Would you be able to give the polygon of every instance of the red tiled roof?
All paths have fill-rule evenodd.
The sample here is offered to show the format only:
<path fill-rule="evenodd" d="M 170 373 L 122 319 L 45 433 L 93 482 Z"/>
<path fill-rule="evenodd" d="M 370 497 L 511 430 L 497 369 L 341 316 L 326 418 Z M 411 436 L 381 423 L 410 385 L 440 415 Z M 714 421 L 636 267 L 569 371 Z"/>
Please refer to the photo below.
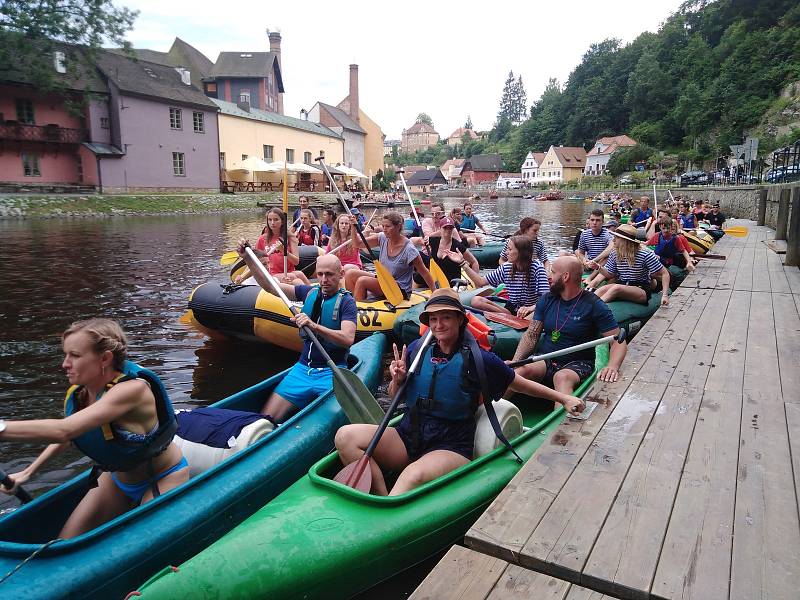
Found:
<path fill-rule="evenodd" d="M 466 132 L 469 135 L 471 139 L 478 139 L 478 135 L 471 129 L 469 129 L 462 127 L 460 127 L 450 135 L 448 139 L 454 138 L 461 139 Z"/>
<path fill-rule="evenodd" d="M 563 168 L 584 168 L 587 154 L 585 150 L 581 147 L 560 147 L 553 147 L 559 161 Z"/>
<path fill-rule="evenodd" d="M 437 133 L 434 128 L 429 125 L 425 123 L 417 122 L 412 127 L 408 128 L 405 132 L 406 134 L 423 133 Z"/>
<path fill-rule="evenodd" d="M 625 134 L 617 136 L 600 138 L 596 141 L 595 145 L 588 154 L 590 156 L 596 156 L 600 155 L 611 154 L 620 147 L 633 146 L 637 145 L 637 142 Z M 606 147 L 603 151 L 599 150 L 596 144 L 601 144 Z"/>

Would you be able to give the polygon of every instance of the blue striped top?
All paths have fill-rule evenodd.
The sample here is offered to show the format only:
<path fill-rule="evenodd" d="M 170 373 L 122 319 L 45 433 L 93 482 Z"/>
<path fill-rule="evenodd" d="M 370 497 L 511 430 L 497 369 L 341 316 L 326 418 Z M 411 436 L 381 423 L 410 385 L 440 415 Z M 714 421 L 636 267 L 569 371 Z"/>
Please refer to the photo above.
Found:
<path fill-rule="evenodd" d="M 526 283 L 525 273 L 517 272 L 512 276 L 512 264 L 507 262 L 485 275 L 487 282 L 494 286 L 505 284 L 510 302 L 518 308 L 534 305 L 542 295 L 549 291 L 549 282 L 543 265 L 537 260 L 532 260 L 529 279 L 531 284 Z"/>
<path fill-rule="evenodd" d="M 532 239 L 533 251 L 533 257 L 537 259 L 543 263 L 548 260 L 548 257 L 543 242 L 538 238 L 533 240 Z M 508 247 L 509 241 L 506 241 L 505 246 L 500 255 L 500 259 L 508 261 Z"/>
<path fill-rule="evenodd" d="M 612 238 L 612 234 L 605 229 L 602 229 L 600 235 L 595 236 L 591 229 L 586 229 L 581 234 L 578 246 L 578 249 L 584 252 L 589 260 L 593 260 L 595 258 L 605 250 Z"/>
<path fill-rule="evenodd" d="M 615 277 L 622 283 L 641 285 L 649 285 L 651 276 L 660 271 L 663 266 L 658 257 L 652 250 L 639 248 L 636 253 L 633 267 L 626 262 L 618 262 L 617 257 L 616 249 L 612 250 L 606 263 L 605 268 L 608 273 Z"/>

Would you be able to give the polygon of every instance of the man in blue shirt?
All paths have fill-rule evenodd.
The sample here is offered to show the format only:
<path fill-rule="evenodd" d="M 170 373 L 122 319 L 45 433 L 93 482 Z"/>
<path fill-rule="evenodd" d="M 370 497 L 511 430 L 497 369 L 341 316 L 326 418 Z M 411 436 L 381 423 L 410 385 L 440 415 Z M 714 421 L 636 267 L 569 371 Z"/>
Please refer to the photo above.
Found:
<path fill-rule="evenodd" d="M 316 270 L 319 286 L 280 284 L 283 291 L 290 300 L 304 301 L 303 310 L 291 319 L 298 327 L 308 326 L 318 338 L 332 359 L 338 366 L 346 368 L 349 351 L 355 340 L 357 317 L 357 305 L 351 294 L 339 286 L 344 273 L 339 259 L 334 255 L 323 255 L 317 260 Z M 303 347 L 298 361 L 274 390 L 262 408 L 261 413 L 269 416 L 277 422 L 283 421 L 294 412 L 303 408 L 320 395 L 333 388 L 333 374 L 317 347 L 301 332 Z M 270 284 L 260 271 L 254 271 L 254 277 L 265 290 L 272 291 Z"/>
<path fill-rule="evenodd" d="M 561 256 L 554 261 L 550 277 L 550 292 L 538 300 L 531 324 L 521 339 L 513 360 L 517 361 L 531 356 L 540 337 L 544 332 L 544 338 L 537 353 L 544 354 L 619 333 L 619 328 L 609 307 L 593 294 L 581 289 L 582 264 L 575 256 Z M 519 368 L 518 374 L 526 378 L 542 382 L 561 392 L 569 394 L 594 371 L 595 356 L 594 347 L 544 361 L 539 361 Z M 613 343 L 608 365 L 599 372 L 598 380 L 612 382 L 618 380 L 620 367 L 627 351 L 627 344 Z"/>

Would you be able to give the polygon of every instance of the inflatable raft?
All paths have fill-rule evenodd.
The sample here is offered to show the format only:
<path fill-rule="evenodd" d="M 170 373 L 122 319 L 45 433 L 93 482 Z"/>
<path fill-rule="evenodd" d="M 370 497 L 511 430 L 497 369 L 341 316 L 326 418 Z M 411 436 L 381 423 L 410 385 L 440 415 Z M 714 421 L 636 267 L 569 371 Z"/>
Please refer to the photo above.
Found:
<path fill-rule="evenodd" d="M 509 451 L 497 442 L 485 416 L 479 416 L 474 460 L 407 493 L 393 497 L 377 497 L 343 486 L 332 479 L 342 467 L 336 452 L 316 463 L 305 476 L 230 533 L 177 568 L 164 568 L 138 589 L 142 600 L 187 598 L 254 599 L 258 598 L 313 599 L 349 598 L 455 544 L 521 468 Z M 496 411 L 508 438 L 521 458 L 526 462 L 564 419 L 563 407 L 553 412 L 551 403 L 516 395 L 513 402 L 496 402 Z M 595 371 L 576 392 L 578 396 L 590 388 L 598 372 L 608 361 L 608 346 L 601 346 L 596 349 Z"/>
<path fill-rule="evenodd" d="M 236 438 L 238 449 L 209 462 L 204 456 L 202 473 L 197 454 L 186 453 L 192 475 L 188 482 L 88 532 L 68 540 L 57 540 L 58 533 L 69 515 L 88 489 L 88 470 L 0 519 L 0 569 L 4 575 L 19 567 L 0 584 L 0 597 L 31 600 L 61 598 L 88 599 L 120 599 L 144 579 L 165 566 L 185 560 L 220 537 L 272 499 L 306 473 L 309 467 L 332 449 L 335 431 L 348 421 L 332 390 L 323 394 L 276 429 L 261 426 L 261 435 L 250 435 L 245 448 L 242 433 Z M 375 390 L 382 374 L 381 360 L 386 338 L 379 334 L 352 347 L 350 367 L 369 389 Z M 288 374 L 288 369 L 213 405 L 219 408 L 257 412 L 273 389 Z"/>
<path fill-rule="evenodd" d="M 197 287 L 190 295 L 188 321 L 206 333 L 216 332 L 241 340 L 266 342 L 294 351 L 300 351 L 302 342 L 297 328 L 290 319 L 291 313 L 279 298 L 256 285 L 239 285 L 208 282 Z M 356 341 L 362 340 L 376 332 L 390 333 L 397 318 L 410 308 L 424 302 L 430 293 L 426 290 L 413 291 L 411 298 L 395 306 L 385 300 L 362 301 L 357 303 L 358 317 Z M 294 302 L 297 308 L 302 309 L 302 302 Z"/>

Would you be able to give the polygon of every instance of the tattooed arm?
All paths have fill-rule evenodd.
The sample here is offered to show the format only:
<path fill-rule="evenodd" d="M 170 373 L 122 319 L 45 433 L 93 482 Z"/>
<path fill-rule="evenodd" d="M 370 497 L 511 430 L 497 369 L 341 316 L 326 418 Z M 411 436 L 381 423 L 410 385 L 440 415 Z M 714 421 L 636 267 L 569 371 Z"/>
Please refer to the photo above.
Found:
<path fill-rule="evenodd" d="M 513 358 L 514 361 L 520 360 L 531 356 L 533 352 L 543 329 L 543 322 L 541 321 L 533 320 L 522 337 Z"/>

